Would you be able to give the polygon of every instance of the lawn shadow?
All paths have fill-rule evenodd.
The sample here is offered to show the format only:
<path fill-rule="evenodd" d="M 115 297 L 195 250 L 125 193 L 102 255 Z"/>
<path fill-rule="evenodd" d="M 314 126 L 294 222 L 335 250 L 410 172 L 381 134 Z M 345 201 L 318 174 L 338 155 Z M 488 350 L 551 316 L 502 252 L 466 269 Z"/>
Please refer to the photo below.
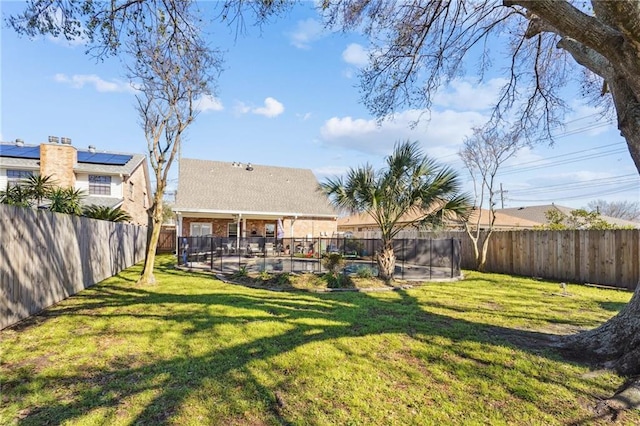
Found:
<path fill-rule="evenodd" d="M 445 337 L 455 342 L 467 341 L 493 345 L 505 345 L 556 361 L 559 355 L 550 348 L 557 339 L 555 335 L 478 323 L 425 311 L 421 303 L 406 290 L 397 290 L 398 298 L 378 298 L 366 293 L 279 293 L 263 291 L 232 292 L 226 284 L 223 290 L 212 288 L 210 292 L 195 295 L 187 294 L 161 293 L 133 285 L 121 285 L 111 282 L 77 295 L 73 304 L 58 306 L 44 316 L 74 315 L 106 318 L 133 317 L 160 321 L 164 324 L 175 324 L 185 335 L 198 333 L 215 338 L 213 331 L 219 325 L 245 325 L 258 321 L 272 321 L 289 325 L 288 331 L 194 356 L 182 356 L 141 364 L 126 355 L 110 359 L 103 368 L 82 369 L 66 377 L 33 375 L 29 380 L 40 389 L 63 385 L 78 389 L 73 397 L 47 405 L 33 407 L 16 421 L 22 425 L 42 424 L 47 422 L 62 423 L 84 416 L 98 407 L 118 409 L 129 398 L 149 393 L 154 395 L 130 423 L 137 424 L 166 424 L 181 410 L 186 399 L 205 388 L 221 395 L 234 395 L 219 401 L 229 413 L 243 413 L 242 401 L 253 401 L 271 416 L 263 423 L 290 424 L 286 403 L 275 389 L 265 386 L 248 368 L 249 363 L 268 359 L 293 350 L 300 346 L 332 339 L 399 333 L 427 342 L 436 337 Z M 248 307 L 253 315 L 217 315 L 215 307 Z M 4 392 L 11 393 L 25 385 L 18 379 L 4 383 Z M 178 272 L 161 264 L 158 271 L 171 274 Z M 166 309 L 160 315 L 151 308 L 159 305 Z M 191 274 L 178 273 L 187 280 Z M 126 332 L 118 336 L 126 339 Z M 106 314 L 100 310 L 110 308 Z M 485 372 L 472 372 L 481 376 Z M 189 310 L 179 309 L 189 305 Z"/>
<path fill-rule="evenodd" d="M 628 303 L 620 302 L 614 302 L 600 301 L 599 304 L 602 309 L 613 312 L 618 312 L 624 308 L 627 304 Z"/>

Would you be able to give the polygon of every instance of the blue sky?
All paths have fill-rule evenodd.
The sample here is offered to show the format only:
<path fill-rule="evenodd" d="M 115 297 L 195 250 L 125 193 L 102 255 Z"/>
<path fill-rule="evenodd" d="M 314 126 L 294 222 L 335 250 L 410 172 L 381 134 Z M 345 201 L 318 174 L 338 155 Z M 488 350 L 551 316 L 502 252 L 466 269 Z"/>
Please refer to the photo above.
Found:
<path fill-rule="evenodd" d="M 367 43 L 361 35 L 325 32 L 309 3 L 298 7 L 285 17 L 260 29 L 249 27 L 246 34 L 238 36 L 229 28 L 219 25 L 212 28 L 211 43 L 225 51 L 224 70 L 219 79 L 215 98 L 202 99 L 200 115 L 189 130 L 182 148 L 182 157 L 313 169 L 319 180 L 368 162 L 379 168 L 397 140 L 418 140 L 426 153 L 456 168 L 466 182 L 468 176 L 456 154 L 473 126 L 481 125 L 486 119 L 500 83 L 500 75 L 480 85 L 475 84 L 473 75 L 459 78 L 437 95 L 428 120 L 423 120 L 414 129 L 409 125 L 422 111 L 399 111 L 394 121 L 385 121 L 380 127 L 359 101 L 356 72 L 365 64 Z M 135 98 L 117 57 L 98 62 L 85 54 L 85 47 L 46 37 L 35 39 L 22 38 L 3 26 L 1 33 L 0 139 L 6 142 L 21 138 L 27 143 L 44 143 L 49 135 L 70 137 L 77 147 L 96 146 L 98 150 L 145 153 L 146 145 L 135 109 Z M 503 183 L 505 207 L 555 203 L 578 208 L 595 199 L 639 201 L 640 197 L 640 179 L 624 143 L 614 125 L 602 120 L 576 98 L 568 101 L 574 108 L 564 129 L 557 129 L 557 143 L 552 147 L 542 145 L 522 151 L 502 169 L 498 182 Z M 3 15 L 19 11 L 21 3 L 1 2 Z M 177 173 L 174 167 L 169 188 L 176 188 Z"/>

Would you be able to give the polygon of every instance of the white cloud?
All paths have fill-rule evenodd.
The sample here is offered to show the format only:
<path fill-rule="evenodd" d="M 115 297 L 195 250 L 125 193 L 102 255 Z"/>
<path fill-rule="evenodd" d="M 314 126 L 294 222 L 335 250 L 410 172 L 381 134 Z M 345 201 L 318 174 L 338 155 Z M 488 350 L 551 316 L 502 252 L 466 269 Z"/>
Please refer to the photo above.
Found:
<path fill-rule="evenodd" d="M 309 19 L 298 21 L 295 30 L 289 34 L 291 44 L 300 49 L 309 49 L 312 42 L 320 39 L 325 36 L 323 26 L 319 21 L 309 18 Z"/>
<path fill-rule="evenodd" d="M 342 53 L 342 59 L 347 63 L 354 66 L 358 67 L 362 67 L 368 64 L 369 58 L 368 53 L 362 45 L 355 43 L 350 43 L 347 47 Z"/>
<path fill-rule="evenodd" d="M 262 115 L 266 117 L 271 118 L 278 116 L 284 112 L 284 107 L 282 103 L 271 97 L 267 97 L 264 102 L 264 106 L 252 109 L 251 112 L 255 114 Z"/>
<path fill-rule="evenodd" d="M 474 110 L 476 111 L 489 109 L 496 104 L 501 89 L 507 81 L 501 78 L 490 79 L 487 83 L 474 84 L 468 79 L 455 79 L 446 87 L 436 93 L 433 99 L 433 103 L 438 106 L 460 110 Z"/>
<path fill-rule="evenodd" d="M 599 172 L 588 170 L 578 170 L 574 171 L 563 172 L 552 174 L 547 174 L 545 177 L 551 180 L 556 181 L 560 181 L 564 183 L 577 182 L 593 182 L 601 179 L 605 179 L 613 177 L 613 174 L 609 172 Z"/>
<path fill-rule="evenodd" d="M 312 113 L 310 112 L 308 112 L 303 114 L 299 113 L 295 115 L 303 121 L 307 121 L 310 117 L 311 119 Z"/>
<path fill-rule="evenodd" d="M 220 111 L 224 109 L 223 105 L 221 101 L 215 97 L 211 95 L 205 95 L 196 101 L 196 109 L 202 112 L 211 111 Z"/>
<path fill-rule="evenodd" d="M 430 121 L 423 111 L 417 110 L 408 110 L 397 114 L 391 119 L 383 121 L 379 126 L 375 119 L 360 119 L 349 117 L 333 117 L 326 121 L 320 131 L 322 140 L 325 145 L 342 147 L 370 154 L 387 154 L 391 152 L 395 143 L 402 140 L 420 141 L 425 151 L 434 156 L 441 156 L 454 154 L 462 143 L 465 137 L 470 135 L 473 127 L 484 123 L 488 118 L 477 112 L 457 112 L 450 110 L 439 112 L 431 112 Z"/>
<path fill-rule="evenodd" d="M 128 92 L 133 93 L 135 90 L 130 83 L 115 79 L 111 81 L 105 80 L 94 74 L 88 75 L 75 75 L 69 76 L 59 73 L 54 76 L 54 80 L 60 83 L 67 84 L 74 88 L 80 89 L 87 85 L 92 86 L 99 92 Z"/>
<path fill-rule="evenodd" d="M 234 111 L 238 114 L 245 114 L 250 112 L 252 108 L 243 102 L 239 101 L 237 101 L 234 107 Z"/>

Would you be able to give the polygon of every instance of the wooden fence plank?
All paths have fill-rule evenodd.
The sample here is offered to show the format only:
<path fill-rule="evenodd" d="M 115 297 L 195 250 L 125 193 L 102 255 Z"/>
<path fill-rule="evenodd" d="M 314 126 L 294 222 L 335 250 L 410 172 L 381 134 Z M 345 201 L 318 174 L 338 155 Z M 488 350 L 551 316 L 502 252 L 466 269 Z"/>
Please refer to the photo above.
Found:
<path fill-rule="evenodd" d="M 0 204 L 0 292 L 0 330 L 118 272 L 144 259 L 146 243 L 146 227 L 128 224 L 117 224 L 80 217 L 73 217 L 45 211 L 38 211 Z"/>

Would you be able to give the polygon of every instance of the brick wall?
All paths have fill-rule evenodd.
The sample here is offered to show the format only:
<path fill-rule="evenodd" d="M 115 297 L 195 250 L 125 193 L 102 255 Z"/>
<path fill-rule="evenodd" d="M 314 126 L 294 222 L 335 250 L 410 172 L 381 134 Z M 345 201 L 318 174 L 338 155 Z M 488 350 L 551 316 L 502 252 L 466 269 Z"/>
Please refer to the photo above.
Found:
<path fill-rule="evenodd" d="M 332 236 L 337 230 L 337 220 L 329 218 L 305 218 L 303 219 L 296 219 L 293 223 L 293 237 L 291 234 L 291 219 L 286 219 L 283 224 L 286 238 L 292 237 L 297 238 L 305 237 L 310 234 L 314 238 L 322 236 Z"/>
<path fill-rule="evenodd" d="M 300 238 L 306 237 L 309 233 L 312 237 L 331 236 L 337 231 L 337 221 L 333 219 L 321 218 L 296 219 L 293 225 L 293 237 Z M 232 223 L 233 219 L 192 218 L 185 217 L 182 220 L 182 232 L 183 236 L 190 236 L 190 227 L 191 223 L 212 223 L 212 234 L 217 237 L 227 237 L 227 227 L 228 223 Z M 256 232 L 255 236 L 265 236 L 265 225 L 269 223 L 277 224 L 277 220 L 268 220 L 246 219 L 246 237 L 254 236 L 251 231 L 255 228 Z M 283 219 L 284 238 L 291 238 L 291 219 Z M 240 236 L 242 236 L 242 227 L 240 231 Z"/>
<path fill-rule="evenodd" d="M 122 181 L 122 193 L 124 200 L 121 208 L 129 213 L 135 223 L 142 225 L 147 225 L 148 219 L 147 209 L 150 205 L 150 199 L 151 194 L 147 193 L 148 189 L 144 166 L 141 163 L 130 176 Z"/>
<path fill-rule="evenodd" d="M 75 187 L 75 180 L 74 167 L 77 161 L 77 153 L 76 148 L 70 145 L 62 144 L 40 144 L 40 174 L 43 176 L 51 176 L 58 186 L 63 187 Z"/>

